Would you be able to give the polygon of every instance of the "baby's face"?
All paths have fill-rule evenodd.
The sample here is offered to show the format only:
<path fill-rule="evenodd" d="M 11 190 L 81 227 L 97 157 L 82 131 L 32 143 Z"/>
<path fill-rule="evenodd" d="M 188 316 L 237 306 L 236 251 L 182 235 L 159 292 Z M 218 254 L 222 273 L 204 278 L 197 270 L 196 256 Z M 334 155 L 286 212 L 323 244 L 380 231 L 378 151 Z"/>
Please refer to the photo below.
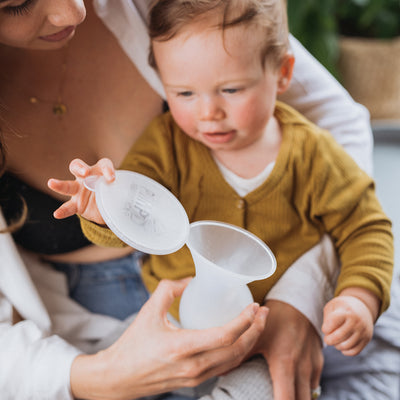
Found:
<path fill-rule="evenodd" d="M 277 94 L 280 90 L 281 74 L 279 68 L 264 67 L 261 62 L 260 49 L 260 40 L 254 31 L 240 27 L 227 29 L 223 36 L 221 30 L 204 26 L 199 23 L 188 27 L 170 40 L 163 42 L 153 42 L 154 55 L 166 91 L 168 103 L 175 121 L 188 135 L 204 144 L 213 151 L 237 150 L 252 144 L 261 138 L 273 113 Z"/>

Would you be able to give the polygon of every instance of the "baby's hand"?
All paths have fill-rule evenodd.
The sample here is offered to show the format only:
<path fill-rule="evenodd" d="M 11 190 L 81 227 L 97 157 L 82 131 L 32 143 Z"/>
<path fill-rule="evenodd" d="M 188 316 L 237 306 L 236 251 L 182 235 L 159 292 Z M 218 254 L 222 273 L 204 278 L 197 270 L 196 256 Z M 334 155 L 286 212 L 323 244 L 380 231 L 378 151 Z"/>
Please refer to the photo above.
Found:
<path fill-rule="evenodd" d="M 341 351 L 343 355 L 349 356 L 353 356 L 361 352 L 361 351 L 372 338 L 374 322 L 371 312 L 367 305 L 357 297 L 345 295 L 340 295 L 327 303 L 324 309 L 324 315 L 322 331 L 325 335 L 324 340 L 327 345 L 335 346 L 337 350 Z"/>
<path fill-rule="evenodd" d="M 71 173 L 75 176 L 76 180 L 67 180 L 49 179 L 48 183 L 48 187 L 59 194 L 70 196 L 71 198 L 60 206 L 53 214 L 54 218 L 61 219 L 77 214 L 87 219 L 103 226 L 105 223 L 97 207 L 95 199 L 95 193 L 87 189 L 84 185 L 84 179 L 90 175 L 103 175 L 107 182 L 112 182 L 115 178 L 115 171 L 111 160 L 104 158 L 91 167 L 79 159 L 74 159 L 70 164 L 69 168 Z"/>

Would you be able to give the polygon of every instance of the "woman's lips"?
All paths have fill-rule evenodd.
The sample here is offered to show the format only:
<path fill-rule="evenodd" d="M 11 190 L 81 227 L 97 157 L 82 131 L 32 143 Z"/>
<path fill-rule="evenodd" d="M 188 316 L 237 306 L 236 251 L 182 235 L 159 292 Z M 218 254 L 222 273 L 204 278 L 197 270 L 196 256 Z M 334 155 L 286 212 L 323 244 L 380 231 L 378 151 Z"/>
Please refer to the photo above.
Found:
<path fill-rule="evenodd" d="M 61 41 L 71 36 L 71 35 L 75 30 L 76 26 L 70 26 L 56 33 L 50 35 L 44 36 L 42 36 L 38 37 L 42 40 L 50 42 L 56 42 Z"/>

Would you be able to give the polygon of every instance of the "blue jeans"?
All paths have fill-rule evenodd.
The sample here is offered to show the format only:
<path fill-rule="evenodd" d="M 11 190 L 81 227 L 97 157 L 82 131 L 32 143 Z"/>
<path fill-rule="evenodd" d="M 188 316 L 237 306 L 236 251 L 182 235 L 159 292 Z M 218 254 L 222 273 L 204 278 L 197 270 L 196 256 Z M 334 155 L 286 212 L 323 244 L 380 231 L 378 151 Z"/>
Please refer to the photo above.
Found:
<path fill-rule="evenodd" d="M 113 260 L 96 263 L 83 264 L 73 263 L 53 263 L 54 268 L 59 271 L 64 272 L 67 278 L 70 297 L 87 309 L 92 312 L 110 316 L 123 320 L 134 313 L 138 312 L 150 296 L 142 281 L 140 273 L 140 260 L 144 255 L 140 252 L 135 252 L 127 256 Z"/>
<path fill-rule="evenodd" d="M 149 297 L 149 293 L 145 287 L 141 278 L 141 259 L 146 256 L 140 252 L 135 252 L 125 257 L 113 260 L 96 263 L 83 264 L 77 263 L 53 263 L 53 267 L 57 270 L 62 272 L 66 275 L 67 279 L 70 297 L 87 309 L 92 312 L 110 316 L 123 320 L 133 314 L 138 312 Z M 193 400 L 193 398 L 180 395 L 176 393 L 165 393 L 157 396 L 152 396 L 141 400 Z"/>

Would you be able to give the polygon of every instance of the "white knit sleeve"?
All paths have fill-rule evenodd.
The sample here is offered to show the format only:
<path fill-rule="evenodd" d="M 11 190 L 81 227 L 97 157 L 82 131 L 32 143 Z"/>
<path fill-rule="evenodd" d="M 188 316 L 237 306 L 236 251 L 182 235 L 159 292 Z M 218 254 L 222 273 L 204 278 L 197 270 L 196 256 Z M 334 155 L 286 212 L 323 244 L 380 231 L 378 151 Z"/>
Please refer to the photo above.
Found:
<path fill-rule="evenodd" d="M 297 259 L 276 283 L 266 296 L 266 300 L 278 300 L 291 305 L 307 317 L 321 337 L 323 336 L 321 330 L 323 315 L 323 309 L 325 305 L 333 296 L 337 278 L 339 271 L 339 262 L 332 241 L 328 235 L 325 235 L 319 243 L 310 250 Z"/>
<path fill-rule="evenodd" d="M 8 314 L 11 307 L 5 298 L 0 295 L 0 391 L 2 400 L 55 400 L 72 400 L 70 385 L 70 370 L 73 360 L 81 352 L 56 335 L 49 336 L 45 333 L 32 321 L 22 321 L 12 326 Z"/>

